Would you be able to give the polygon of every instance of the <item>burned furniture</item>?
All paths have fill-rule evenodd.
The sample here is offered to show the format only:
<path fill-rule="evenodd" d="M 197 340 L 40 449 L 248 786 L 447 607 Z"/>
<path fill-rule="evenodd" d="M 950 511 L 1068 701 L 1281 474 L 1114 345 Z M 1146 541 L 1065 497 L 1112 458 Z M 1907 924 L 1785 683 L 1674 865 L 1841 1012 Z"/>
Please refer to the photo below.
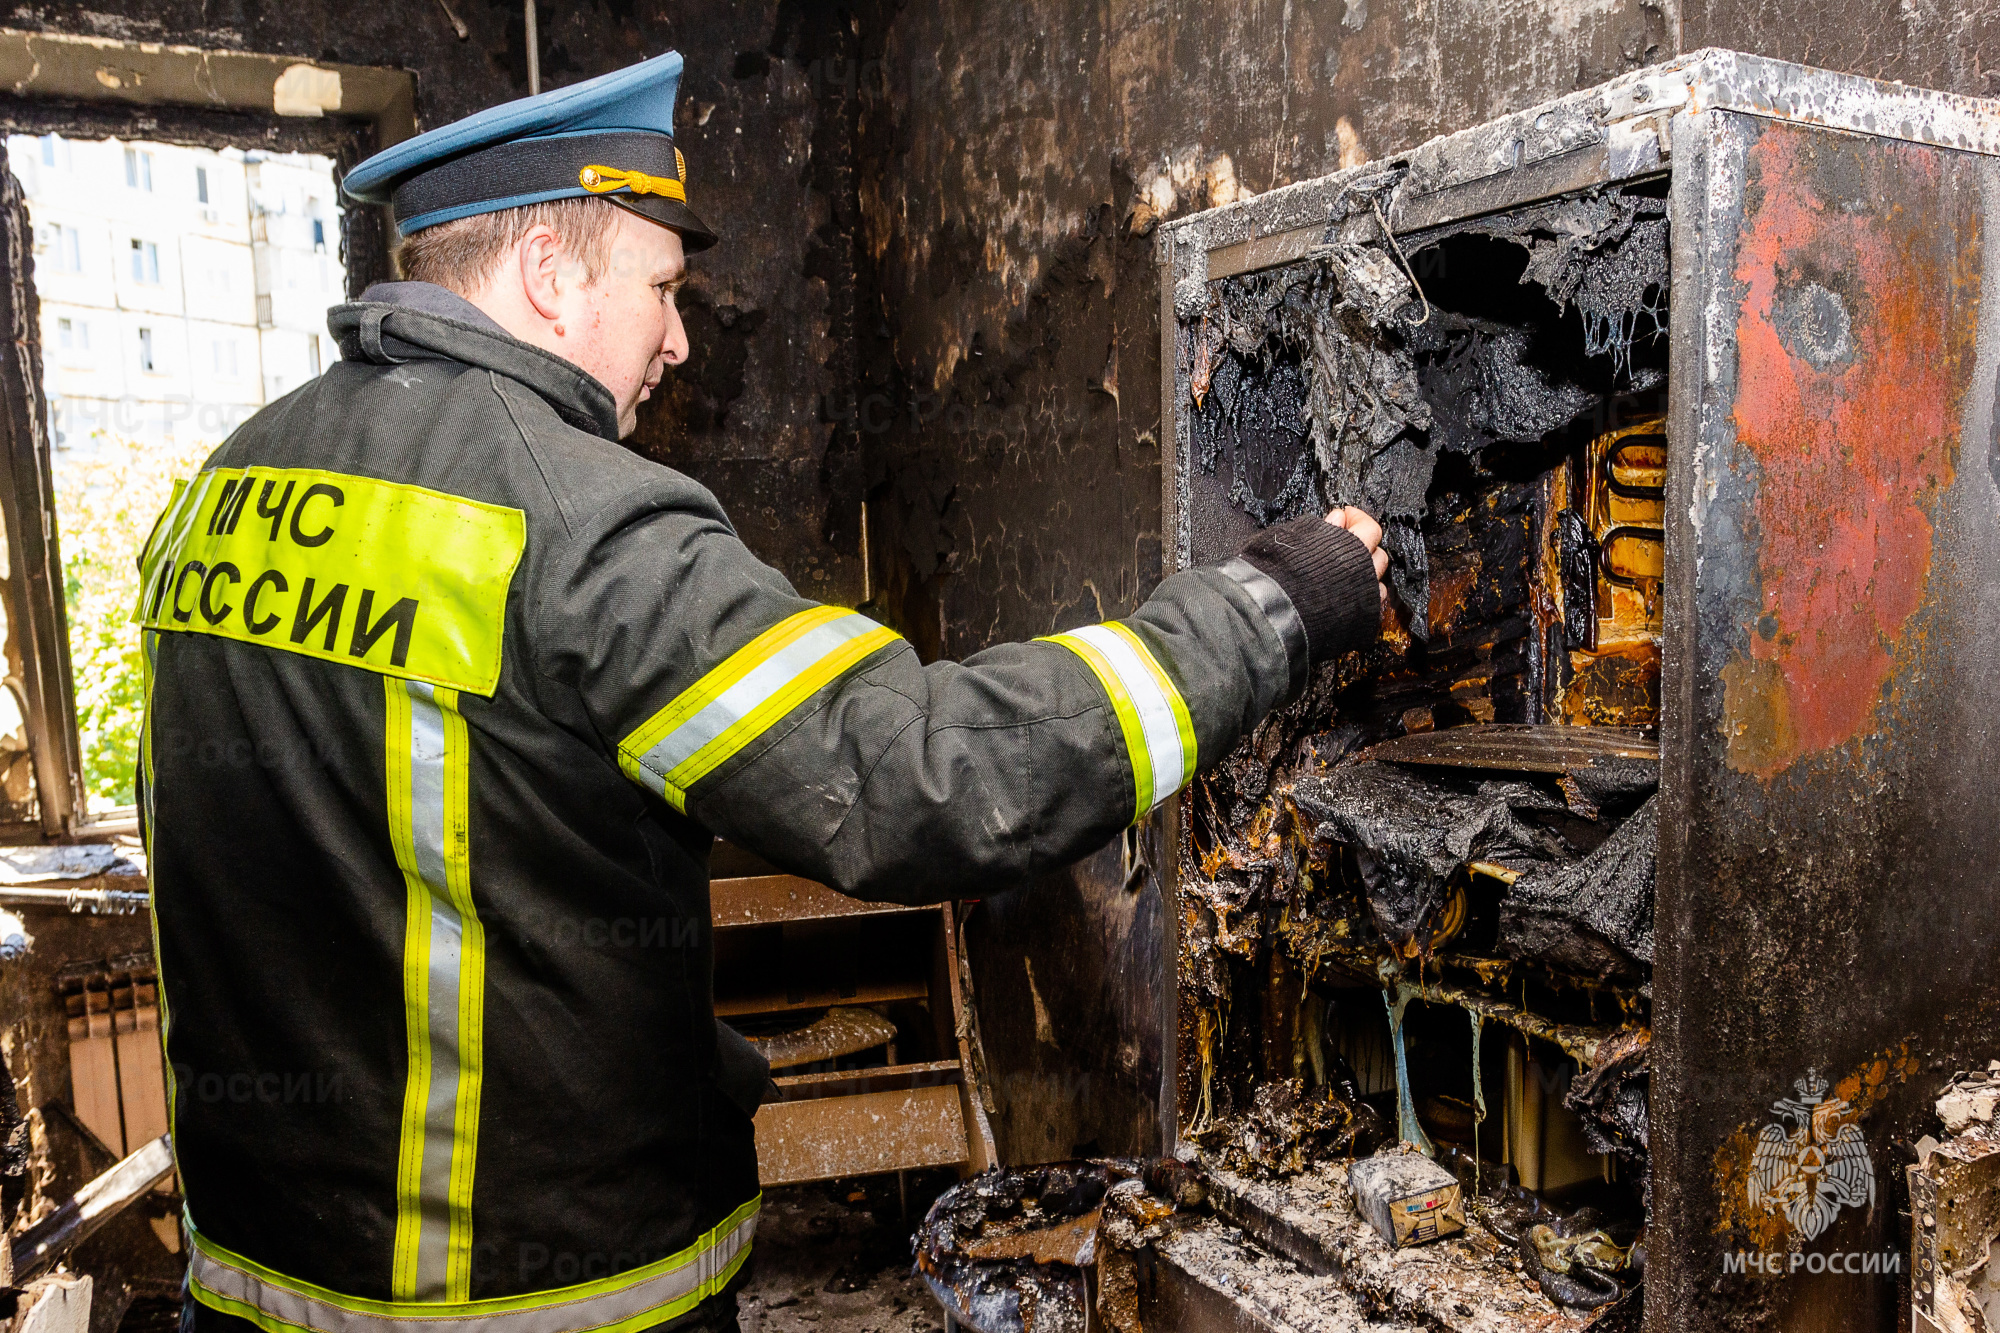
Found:
<path fill-rule="evenodd" d="M 2000 201 L 2000 106 L 1730 53 L 1700 52 L 1375 162 L 1166 225 L 1160 232 L 1165 528 L 1176 567 L 1224 558 L 1261 525 L 1344 503 L 1384 518 L 1393 598 L 1380 645 L 1329 668 L 1174 805 L 1180 1150 L 1207 1169 L 1218 1214 L 1341 1298 L 1443 1328 L 1886 1329 L 1905 1323 L 1907 1166 L 1930 1108 L 1925 1068 L 1981 1068 L 2000 1051 L 2000 920 L 1988 908 L 2000 790 L 1982 776 L 2000 702 L 2000 442 L 1994 411 L 2000 308 L 1981 295 Z M 1369 1243 L 1341 1187 L 1345 1159 L 1396 1139 L 1420 1145 L 1459 1172 L 1469 1227 L 1416 1267 Z M 1156 1247 L 1150 1302 L 1165 1324 L 1268 1282 L 1251 1260 L 1184 1238 Z M 1247 1327 L 1298 1327 L 1308 1301 L 1243 1297 L 1230 1316 Z"/>
<path fill-rule="evenodd" d="M 982 1096 L 953 905 L 912 907 L 852 900 L 812 881 L 782 874 L 729 844 L 717 845 L 710 907 L 716 936 L 715 1012 L 756 1044 L 771 1063 L 776 1093 L 755 1115 L 760 1178 L 764 1186 L 938 1166 L 981 1172 L 997 1161 Z"/>

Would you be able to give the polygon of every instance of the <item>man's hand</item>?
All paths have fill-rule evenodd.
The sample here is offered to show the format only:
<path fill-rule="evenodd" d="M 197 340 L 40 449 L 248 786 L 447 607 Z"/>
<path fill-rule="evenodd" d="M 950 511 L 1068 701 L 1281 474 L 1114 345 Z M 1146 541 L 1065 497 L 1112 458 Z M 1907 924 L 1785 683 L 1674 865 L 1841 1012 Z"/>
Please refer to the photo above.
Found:
<path fill-rule="evenodd" d="M 1389 562 L 1389 555 L 1381 546 L 1383 530 L 1379 522 L 1359 507 L 1336 507 L 1327 513 L 1325 521 L 1337 527 L 1343 527 L 1361 540 L 1371 553 L 1381 600 L 1386 603 L 1389 592 L 1384 582 Z"/>

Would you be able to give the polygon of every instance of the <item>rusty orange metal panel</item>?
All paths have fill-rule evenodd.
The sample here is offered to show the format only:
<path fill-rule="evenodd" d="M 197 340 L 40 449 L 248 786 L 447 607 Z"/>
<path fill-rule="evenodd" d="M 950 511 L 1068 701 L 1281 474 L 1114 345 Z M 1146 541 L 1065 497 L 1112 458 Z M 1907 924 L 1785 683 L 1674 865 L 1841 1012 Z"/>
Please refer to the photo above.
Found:
<path fill-rule="evenodd" d="M 1992 838 L 2000 808 L 1988 757 L 2000 740 L 2000 506 L 1994 467 L 1994 382 L 2000 362 L 2000 309 L 1982 295 L 2000 192 L 2000 163 L 1985 155 L 1722 112 L 1688 118 L 1675 137 L 1672 350 L 1657 964 L 1647 1329 L 1880 1331 L 1907 1326 L 1903 1172 L 1943 1074 L 2000 1055 L 2000 915 L 1992 912 Z"/>
<path fill-rule="evenodd" d="M 1937 150 L 1786 130 L 1763 133 L 1749 148 L 1747 168 L 1761 205 L 1747 212 L 1733 276 L 1741 292 L 1736 329 L 1737 383 L 1731 418 L 1740 447 L 1757 470 L 1755 578 L 1762 598 L 1754 628 L 1723 668 L 1729 766 L 1768 780 L 1804 757 L 1837 749 L 1880 729 L 1899 655 L 1924 599 L 1932 565 L 1933 513 L 1956 476 L 1961 408 L 1972 369 L 1976 272 L 1967 273 L 1961 235 L 1948 227 L 1947 168 Z"/>

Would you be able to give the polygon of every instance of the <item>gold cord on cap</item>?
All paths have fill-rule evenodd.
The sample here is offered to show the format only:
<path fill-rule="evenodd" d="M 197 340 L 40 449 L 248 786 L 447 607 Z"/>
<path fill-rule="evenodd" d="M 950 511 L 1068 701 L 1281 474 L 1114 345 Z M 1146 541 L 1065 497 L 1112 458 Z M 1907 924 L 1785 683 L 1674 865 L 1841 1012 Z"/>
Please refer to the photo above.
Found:
<path fill-rule="evenodd" d="M 651 175 L 640 171 L 628 171 L 600 165 L 588 165 L 579 171 L 579 184 L 594 194 L 602 194 L 625 188 L 636 194 L 653 194 L 686 202 L 687 196 L 681 180 Z M 676 147 L 677 167 L 685 177 L 684 160 Z"/>

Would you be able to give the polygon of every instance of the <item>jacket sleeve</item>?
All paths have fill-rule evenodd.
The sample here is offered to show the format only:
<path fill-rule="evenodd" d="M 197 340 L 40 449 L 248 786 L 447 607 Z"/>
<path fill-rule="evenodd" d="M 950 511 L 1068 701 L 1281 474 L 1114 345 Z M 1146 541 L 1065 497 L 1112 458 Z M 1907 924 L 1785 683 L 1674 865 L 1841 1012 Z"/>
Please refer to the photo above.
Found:
<path fill-rule="evenodd" d="M 578 693 L 604 747 L 632 781 L 711 830 L 785 868 L 861 898 L 921 903 L 990 892 L 1087 854 L 1162 802 L 1303 684 L 1312 658 L 1302 620 L 1281 583 L 1248 559 L 1174 574 L 1132 617 L 923 666 L 908 643 L 855 611 L 810 602 L 748 552 L 706 491 L 682 479 L 651 494 L 626 498 L 577 531 L 543 576 L 530 614 L 542 677 Z"/>

